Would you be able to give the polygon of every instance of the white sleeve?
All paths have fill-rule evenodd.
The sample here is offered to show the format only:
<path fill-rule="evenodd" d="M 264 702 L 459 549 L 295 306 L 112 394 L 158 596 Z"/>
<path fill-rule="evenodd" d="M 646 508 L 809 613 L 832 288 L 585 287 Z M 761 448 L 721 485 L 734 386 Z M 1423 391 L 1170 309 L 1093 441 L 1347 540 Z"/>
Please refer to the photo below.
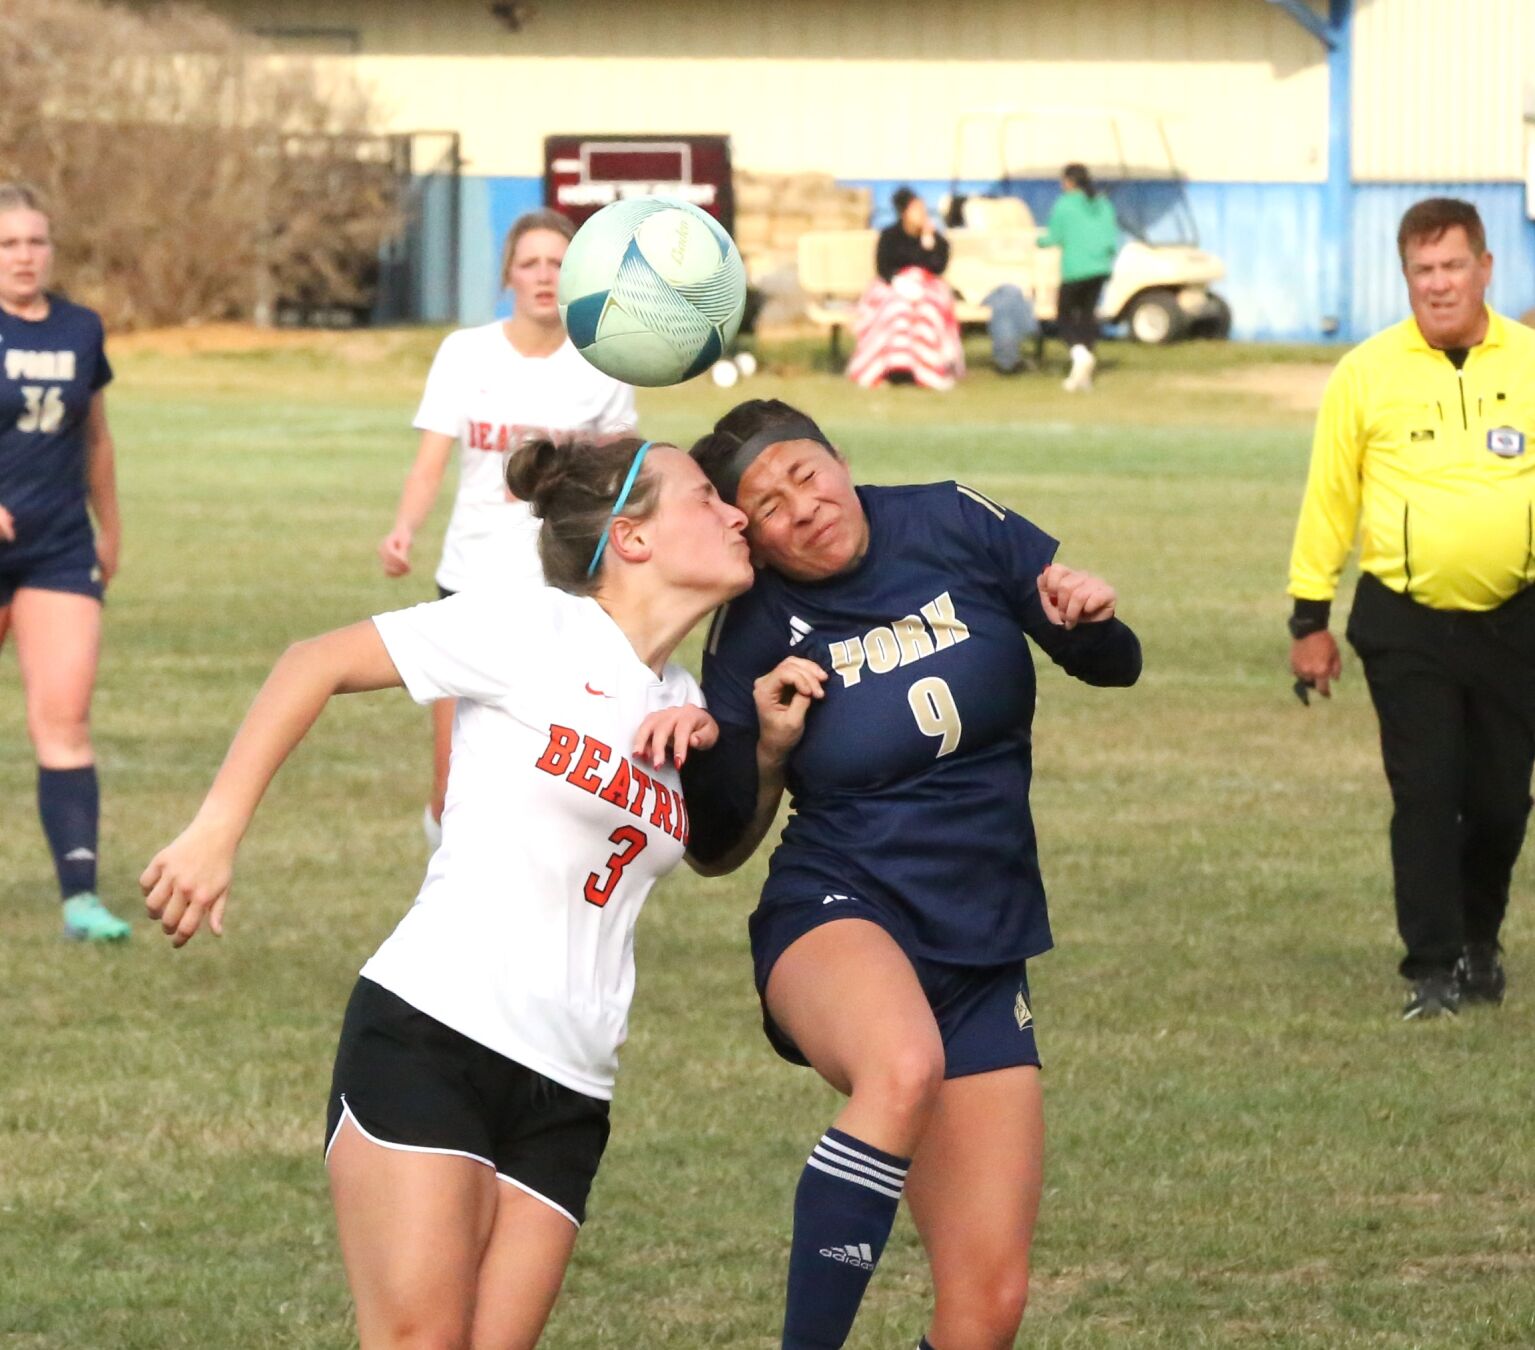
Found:
<path fill-rule="evenodd" d="M 463 355 L 458 352 L 455 332 L 444 339 L 432 363 L 418 410 L 413 421 L 413 428 L 459 438 L 462 429 L 465 403 L 462 395 L 463 373 Z"/>
<path fill-rule="evenodd" d="M 446 698 L 463 698 L 482 703 L 501 703 L 526 674 L 526 652 L 538 645 L 517 639 L 509 594 L 493 589 L 461 593 L 444 599 L 378 615 L 372 619 L 409 695 L 422 705 Z"/>
<path fill-rule="evenodd" d="M 665 670 L 664 686 L 666 695 L 666 706 L 671 707 L 691 704 L 707 710 L 708 704 L 701 688 L 692 674 L 680 666 L 669 663 Z"/>
<path fill-rule="evenodd" d="M 633 431 L 637 422 L 634 388 L 629 385 L 613 381 L 610 393 L 592 423 L 590 430 L 597 435 L 604 436 Z"/>

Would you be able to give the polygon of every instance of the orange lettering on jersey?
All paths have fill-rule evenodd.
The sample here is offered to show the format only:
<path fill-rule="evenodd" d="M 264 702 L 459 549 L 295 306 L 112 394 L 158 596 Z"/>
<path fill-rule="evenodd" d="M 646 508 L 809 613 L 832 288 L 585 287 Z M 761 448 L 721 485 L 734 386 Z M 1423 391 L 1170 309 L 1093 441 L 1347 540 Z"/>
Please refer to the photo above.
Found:
<path fill-rule="evenodd" d="M 478 449 L 487 450 L 491 448 L 490 434 L 491 430 L 491 424 L 487 422 L 481 422 L 477 424 L 478 436 Z"/>
<path fill-rule="evenodd" d="M 690 838 L 689 819 L 684 798 L 680 791 L 674 791 L 672 796 L 676 809 L 676 825 L 672 832 L 674 837 L 686 846 Z"/>
<path fill-rule="evenodd" d="M 551 724 L 549 742 L 544 752 L 536 763 L 536 767 L 552 775 L 563 776 L 569 768 L 573 754 L 581 739 L 576 730 L 556 724 Z"/>
<path fill-rule="evenodd" d="M 654 781 L 655 805 L 650 818 L 650 823 L 669 833 L 673 832 L 673 794 L 666 786 L 658 781 Z"/>
<path fill-rule="evenodd" d="M 495 446 L 496 451 L 504 453 L 509 449 L 512 443 L 511 428 L 503 424 L 499 426 Z"/>
<path fill-rule="evenodd" d="M 595 794 L 600 784 L 596 772 L 599 766 L 608 762 L 611 756 L 611 747 L 587 736 L 578 760 L 567 776 L 567 781 L 587 792 Z"/>
<path fill-rule="evenodd" d="M 620 757 L 616 770 L 611 780 L 599 795 L 603 799 L 622 808 L 627 808 L 629 790 L 632 782 L 629 763 L 626 758 Z"/>
<path fill-rule="evenodd" d="M 638 817 L 643 815 L 646 792 L 652 785 L 652 780 L 637 766 L 631 764 L 631 773 L 637 788 L 635 795 L 628 808 L 632 814 Z"/>

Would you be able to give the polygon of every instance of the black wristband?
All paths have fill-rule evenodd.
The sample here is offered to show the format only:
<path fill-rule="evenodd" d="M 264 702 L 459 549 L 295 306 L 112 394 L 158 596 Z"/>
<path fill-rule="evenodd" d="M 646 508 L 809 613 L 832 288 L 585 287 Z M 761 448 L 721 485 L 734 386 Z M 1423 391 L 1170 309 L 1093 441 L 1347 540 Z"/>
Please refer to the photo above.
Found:
<path fill-rule="evenodd" d="M 1292 638 L 1300 639 L 1328 629 L 1330 620 L 1331 600 L 1310 600 L 1296 598 L 1294 602 L 1292 613 L 1288 620 L 1288 629 Z"/>

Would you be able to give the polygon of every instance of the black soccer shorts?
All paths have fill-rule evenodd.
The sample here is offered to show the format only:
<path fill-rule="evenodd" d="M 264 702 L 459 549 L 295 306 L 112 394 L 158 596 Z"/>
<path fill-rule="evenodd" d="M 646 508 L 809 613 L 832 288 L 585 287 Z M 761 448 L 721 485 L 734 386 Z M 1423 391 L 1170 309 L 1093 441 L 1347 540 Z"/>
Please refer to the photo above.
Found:
<path fill-rule="evenodd" d="M 359 978 L 345 1012 L 329 1101 L 326 1156 L 347 1117 L 371 1141 L 387 1148 L 462 1156 L 491 1167 L 500 1179 L 544 1202 L 578 1226 L 584 1221 L 588 1195 L 610 1133 L 609 1102 L 580 1093 L 492 1050 L 433 1019 L 371 980 Z"/>

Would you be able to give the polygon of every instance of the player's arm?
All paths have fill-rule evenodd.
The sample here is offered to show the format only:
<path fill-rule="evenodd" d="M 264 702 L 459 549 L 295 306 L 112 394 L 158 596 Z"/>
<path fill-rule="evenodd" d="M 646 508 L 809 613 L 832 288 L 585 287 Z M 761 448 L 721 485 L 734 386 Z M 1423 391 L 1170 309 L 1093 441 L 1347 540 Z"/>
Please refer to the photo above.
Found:
<path fill-rule="evenodd" d="M 1318 415 L 1308 477 L 1291 555 L 1289 589 L 1294 604 L 1290 621 L 1292 673 L 1323 696 L 1330 696 L 1330 684 L 1341 675 L 1341 654 L 1328 628 L 1332 600 L 1359 527 L 1363 446 L 1359 376 L 1347 360 L 1336 369 L 1328 383 Z"/>
<path fill-rule="evenodd" d="M 417 455 L 407 475 L 391 531 L 380 543 L 378 550 L 386 575 L 393 577 L 402 576 L 410 571 L 410 552 L 415 534 L 426 520 L 438 496 L 455 440 L 455 436 L 425 429 L 421 434 Z"/>
<path fill-rule="evenodd" d="M 823 697 L 827 671 L 804 658 L 788 657 L 752 685 L 759 724 L 755 733 L 740 727 L 721 727 L 718 743 L 707 753 L 691 755 L 681 769 L 689 809 L 690 839 L 686 859 L 694 870 L 706 876 L 724 875 L 738 868 L 760 845 L 776 818 L 785 788 L 788 758 L 803 734 L 805 719 L 812 702 Z"/>
<path fill-rule="evenodd" d="M 115 445 L 107 418 L 104 390 L 98 390 L 91 398 L 85 426 L 87 492 L 91 511 L 96 523 L 96 548 L 103 581 L 110 581 L 118 569 L 121 544 L 121 522 L 115 470 Z"/>
<path fill-rule="evenodd" d="M 954 516 L 957 557 L 967 552 L 972 565 L 1005 593 L 1022 629 L 1059 665 L 1076 678 L 1101 687 L 1134 685 L 1141 671 L 1141 647 L 1134 633 L 1116 617 L 1118 597 L 1115 588 L 1101 577 L 1056 562 L 1057 541 L 1033 523 L 965 484 L 955 484 Z"/>
<path fill-rule="evenodd" d="M 1103 687 L 1127 687 L 1137 682 L 1142 668 L 1142 651 L 1136 634 L 1116 616 L 1117 593 L 1111 584 L 1099 577 L 1052 561 L 1040 574 L 1036 582 L 1044 624 L 1034 624 L 1029 631 L 1036 642 L 1065 672 L 1091 685 Z"/>
<path fill-rule="evenodd" d="M 222 934 L 223 917 L 236 851 L 261 799 L 281 764 L 308 732 L 330 698 L 336 694 L 402 686 L 402 680 L 373 621 L 366 621 L 294 644 L 282 656 L 263 685 L 241 725 L 205 799 L 190 825 L 152 860 L 139 880 L 149 910 L 178 948 L 191 938 L 207 915 L 214 933 Z"/>

